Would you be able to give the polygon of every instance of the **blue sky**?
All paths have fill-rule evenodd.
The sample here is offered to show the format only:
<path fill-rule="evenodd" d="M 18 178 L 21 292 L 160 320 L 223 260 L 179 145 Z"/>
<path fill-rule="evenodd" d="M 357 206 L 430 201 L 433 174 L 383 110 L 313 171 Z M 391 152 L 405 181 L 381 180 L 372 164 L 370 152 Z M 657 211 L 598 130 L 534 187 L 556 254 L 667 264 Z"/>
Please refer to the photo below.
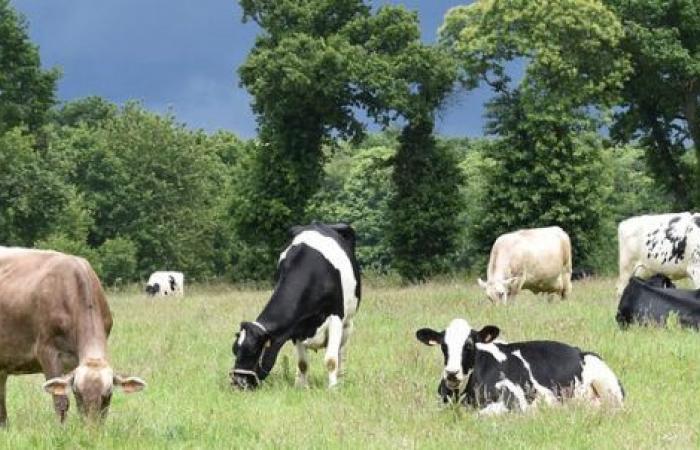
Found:
<path fill-rule="evenodd" d="M 44 67 L 60 67 L 64 75 L 59 83 L 59 100 L 69 100 L 91 95 L 98 95 L 120 104 L 129 99 L 141 100 L 148 109 L 160 112 L 171 110 L 179 120 L 191 127 L 212 131 L 225 128 L 243 137 L 254 137 L 256 124 L 250 108 L 250 97 L 238 84 L 236 69 L 244 60 L 252 46 L 258 30 L 254 24 L 241 22 L 241 11 L 236 0 L 208 0 L 198 2 L 187 0 L 11 0 L 12 5 L 28 19 L 31 39 L 39 46 Z M 482 105 L 489 95 L 486 90 L 480 89 L 467 94 L 458 94 L 449 99 L 439 116 L 438 133 L 454 136 L 478 136 L 482 134 Z M 432 42 L 447 10 L 468 0 L 374 0 L 371 5 L 401 4 L 418 12 L 424 41 Z"/>

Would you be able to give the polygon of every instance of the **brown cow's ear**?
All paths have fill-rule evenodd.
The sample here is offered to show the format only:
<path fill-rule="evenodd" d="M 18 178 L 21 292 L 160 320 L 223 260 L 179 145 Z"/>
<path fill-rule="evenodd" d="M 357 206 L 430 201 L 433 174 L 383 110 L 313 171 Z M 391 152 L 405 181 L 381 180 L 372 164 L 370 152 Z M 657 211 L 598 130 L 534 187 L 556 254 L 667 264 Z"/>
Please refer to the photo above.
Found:
<path fill-rule="evenodd" d="M 62 396 L 66 395 L 71 388 L 72 379 L 74 378 L 72 373 L 62 377 L 57 377 L 47 380 L 43 385 L 43 389 L 48 393 L 58 396 Z"/>
<path fill-rule="evenodd" d="M 142 390 L 146 387 L 146 383 L 141 379 L 137 377 L 130 377 L 124 378 L 116 374 L 113 379 L 113 384 L 120 387 L 126 394 L 138 392 Z"/>
<path fill-rule="evenodd" d="M 444 337 L 444 332 L 439 332 L 435 330 L 428 328 L 423 328 L 416 331 L 416 337 L 418 340 L 426 345 L 433 346 L 438 345 L 443 343 Z"/>
<path fill-rule="evenodd" d="M 499 336 L 500 330 L 498 327 L 491 325 L 487 325 L 480 330 L 477 334 L 477 342 L 484 343 L 490 343 Z"/>

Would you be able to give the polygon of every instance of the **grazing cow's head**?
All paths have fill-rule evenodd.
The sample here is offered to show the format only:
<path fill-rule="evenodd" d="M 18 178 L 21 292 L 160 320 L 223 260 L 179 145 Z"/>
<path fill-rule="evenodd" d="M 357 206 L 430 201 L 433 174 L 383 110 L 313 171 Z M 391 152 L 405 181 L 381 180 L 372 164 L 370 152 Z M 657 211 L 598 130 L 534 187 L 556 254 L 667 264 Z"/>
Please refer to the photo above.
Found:
<path fill-rule="evenodd" d="M 478 331 L 473 330 L 465 319 L 454 319 L 444 331 L 439 332 L 429 328 L 419 329 L 416 333 L 417 339 L 426 345 L 435 346 L 440 346 L 444 356 L 444 367 L 438 391 L 444 401 L 449 401 L 457 398 L 462 390 L 475 363 L 476 351 L 476 344 L 489 344 L 499 335 L 499 329 L 494 326 L 486 326 Z"/>
<path fill-rule="evenodd" d="M 152 295 L 152 296 L 156 294 L 160 291 L 160 287 L 159 283 L 155 283 L 152 285 L 147 285 L 145 289 L 145 291 L 148 295 Z"/>
<path fill-rule="evenodd" d="M 232 349 L 235 360 L 234 367 L 231 373 L 231 381 L 233 386 L 242 389 L 255 389 L 267 375 L 269 369 L 265 370 L 264 358 L 265 350 L 270 347 L 271 341 L 270 336 L 264 328 L 256 322 L 242 322 L 240 331 L 236 334 Z"/>
<path fill-rule="evenodd" d="M 484 289 L 487 296 L 493 303 L 506 303 L 514 288 L 519 282 L 519 277 L 512 277 L 504 280 L 494 280 L 484 281 L 480 278 L 478 279 L 478 283 L 481 288 Z"/>
<path fill-rule="evenodd" d="M 62 396 L 67 395 L 68 391 L 72 389 L 80 413 L 90 419 L 103 419 L 107 414 L 109 408 L 114 387 L 119 387 L 126 393 L 138 392 L 146 386 L 145 382 L 137 377 L 122 378 L 121 376 L 114 374 L 113 370 L 104 359 L 88 359 L 82 363 L 71 373 L 62 377 L 53 378 L 45 382 L 43 386 L 45 391 L 55 396 Z"/>

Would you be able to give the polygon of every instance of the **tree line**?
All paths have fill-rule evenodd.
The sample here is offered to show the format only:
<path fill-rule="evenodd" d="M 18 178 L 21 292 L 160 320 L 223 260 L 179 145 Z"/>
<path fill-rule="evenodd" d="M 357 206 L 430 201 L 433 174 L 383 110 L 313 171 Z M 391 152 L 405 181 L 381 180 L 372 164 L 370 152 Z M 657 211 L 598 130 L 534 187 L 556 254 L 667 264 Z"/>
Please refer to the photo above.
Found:
<path fill-rule="evenodd" d="M 240 0 L 245 21 L 254 21 L 262 30 L 239 72 L 242 85 L 251 93 L 259 131 L 257 138 L 246 141 L 225 130 L 211 134 L 188 128 L 170 115 L 154 114 L 135 101 L 119 106 L 96 96 L 60 104 L 55 98 L 59 71 L 42 69 L 38 51 L 28 38 L 26 21 L 4 0 L 0 0 L 0 215 L 0 244 L 60 249 L 87 257 L 108 284 L 144 278 L 154 269 L 179 269 L 192 278 L 270 279 L 290 226 L 315 220 L 351 222 L 359 233 L 358 255 L 363 268 L 380 273 L 394 272 L 410 282 L 453 271 L 482 271 L 490 246 L 497 235 L 517 228 L 557 224 L 571 234 L 576 265 L 603 272 L 614 267 L 616 255 L 615 226 L 620 219 L 638 213 L 692 208 L 699 199 L 700 120 L 697 116 L 700 7 L 690 0 L 669 2 L 482 0 L 448 11 L 434 46 L 421 42 L 418 15 L 398 5 L 375 8 L 360 0 Z M 486 137 L 478 139 L 450 139 L 434 135 L 436 112 L 451 94 L 479 86 L 488 86 L 494 95 L 487 105 Z M 367 134 L 368 121 L 381 126 L 382 132 Z M 522 76 L 510 76 L 514 64 L 524 67 Z"/>

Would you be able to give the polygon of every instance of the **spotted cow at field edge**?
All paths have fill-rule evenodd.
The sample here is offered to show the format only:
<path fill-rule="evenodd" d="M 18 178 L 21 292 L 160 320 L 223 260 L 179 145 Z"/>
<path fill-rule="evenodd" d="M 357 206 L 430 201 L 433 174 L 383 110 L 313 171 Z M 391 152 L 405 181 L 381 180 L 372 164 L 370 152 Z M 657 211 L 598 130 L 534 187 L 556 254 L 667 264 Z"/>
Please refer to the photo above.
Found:
<path fill-rule="evenodd" d="M 516 296 L 524 288 L 536 293 L 557 293 L 564 299 L 571 293 L 572 256 L 569 236 L 559 227 L 550 227 L 519 230 L 499 236 L 493 244 L 488 264 L 487 281 L 478 278 L 479 286 L 484 289 L 488 298 L 495 302 L 505 303 Z"/>
<path fill-rule="evenodd" d="M 324 360 L 328 371 L 329 387 L 336 385 L 339 369 L 343 361 L 344 349 L 353 327 L 353 318 L 359 305 L 361 288 L 359 268 L 355 256 L 355 232 L 349 225 L 313 223 L 307 226 L 296 226 L 291 229 L 292 242 L 280 256 L 278 264 L 278 280 L 270 300 L 254 322 L 243 322 L 233 344 L 234 366 L 231 372 L 232 386 L 244 389 L 257 387 L 269 374 L 284 343 L 291 340 L 296 347 L 298 358 L 297 386 L 307 386 L 306 374 L 308 369 L 307 349 L 326 349 Z"/>
<path fill-rule="evenodd" d="M 184 295 L 184 276 L 182 272 L 168 271 L 157 271 L 150 276 L 145 289 L 145 292 L 149 295 L 153 296 Z"/>
<path fill-rule="evenodd" d="M 637 277 L 632 277 L 623 292 L 618 307 L 616 320 L 622 329 L 626 329 L 629 325 L 635 323 L 645 325 L 665 325 L 671 313 L 675 314 L 680 325 L 685 327 L 700 328 L 700 290 L 676 289 L 672 282 L 666 277 L 658 274 L 648 280 L 644 280 Z"/>
<path fill-rule="evenodd" d="M 614 405 L 622 405 L 624 392 L 616 376 L 598 355 L 556 341 L 534 341 L 507 343 L 496 340 L 500 331 L 497 327 L 489 325 L 478 331 L 471 328 L 466 320 L 458 318 L 452 321 L 444 332 L 422 327 L 416 333 L 417 339 L 424 344 L 441 347 L 445 362 L 438 390 L 444 402 L 460 401 L 463 405 L 478 408 L 481 414 L 496 414 L 513 410 L 524 411 L 541 402 L 551 404 L 566 398 L 577 398 L 589 401 L 594 404 L 607 403 Z"/>
<path fill-rule="evenodd" d="M 700 214 L 685 212 L 657 215 L 644 215 L 630 218 L 621 222 L 618 227 L 619 263 L 619 277 L 617 287 L 619 296 L 633 275 L 645 279 L 657 273 L 665 275 L 672 279 L 690 277 L 696 289 L 700 287 Z"/>
<path fill-rule="evenodd" d="M 146 384 L 137 377 L 124 378 L 114 373 L 107 359 L 107 339 L 112 326 L 112 317 L 100 281 L 90 265 L 85 259 L 57 252 L 16 248 L 0 247 L 0 427 L 6 423 L 5 385 L 8 375 L 43 373 L 47 380 L 42 387 L 53 396 L 54 407 L 61 421 L 65 420 L 69 406 L 68 394 L 72 389 L 80 412 L 90 418 L 103 418 L 108 411 L 114 387 L 119 387 L 127 393 L 140 391 Z"/>

